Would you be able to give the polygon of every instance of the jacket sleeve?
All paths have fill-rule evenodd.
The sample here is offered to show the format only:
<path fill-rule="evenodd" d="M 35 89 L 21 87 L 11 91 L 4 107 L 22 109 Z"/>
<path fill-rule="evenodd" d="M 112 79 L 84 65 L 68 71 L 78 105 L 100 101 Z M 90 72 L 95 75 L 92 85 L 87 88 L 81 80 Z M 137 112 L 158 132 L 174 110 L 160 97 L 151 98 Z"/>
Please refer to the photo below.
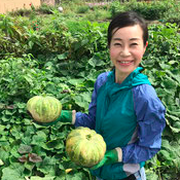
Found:
<path fill-rule="evenodd" d="M 77 112 L 76 114 L 75 127 L 81 126 L 88 127 L 92 129 L 95 129 L 96 115 L 96 107 L 97 97 L 98 89 L 106 82 L 108 74 L 108 72 L 103 72 L 105 73 L 100 74 L 97 79 L 95 83 L 94 88 L 92 95 L 91 102 L 89 105 L 88 114 L 80 112 Z"/>
<path fill-rule="evenodd" d="M 165 108 L 159 98 L 158 98 L 156 93 L 154 89 L 151 85 L 144 84 L 144 85 L 137 86 L 133 89 L 134 107 L 137 118 L 138 128 L 138 140 L 134 143 L 130 144 L 125 147 L 122 148 L 123 154 L 123 162 L 126 163 L 139 163 L 143 161 L 145 161 L 151 158 L 160 150 L 161 146 L 161 136 L 166 123 L 165 122 Z"/>

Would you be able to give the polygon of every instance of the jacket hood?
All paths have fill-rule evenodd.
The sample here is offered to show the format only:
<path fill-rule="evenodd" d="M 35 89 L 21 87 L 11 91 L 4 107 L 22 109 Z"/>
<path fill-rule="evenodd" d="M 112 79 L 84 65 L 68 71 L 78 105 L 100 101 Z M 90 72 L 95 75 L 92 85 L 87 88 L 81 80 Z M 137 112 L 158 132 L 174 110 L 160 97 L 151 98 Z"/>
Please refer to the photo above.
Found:
<path fill-rule="evenodd" d="M 141 67 L 137 67 L 133 72 L 129 74 L 129 75 L 121 84 L 115 83 L 115 70 L 112 71 L 109 75 L 109 79 L 108 79 L 111 85 L 113 84 L 119 88 L 117 89 L 128 89 L 138 85 L 145 84 L 152 84 L 149 81 L 147 76 L 141 73 L 141 71 L 144 69 Z"/>

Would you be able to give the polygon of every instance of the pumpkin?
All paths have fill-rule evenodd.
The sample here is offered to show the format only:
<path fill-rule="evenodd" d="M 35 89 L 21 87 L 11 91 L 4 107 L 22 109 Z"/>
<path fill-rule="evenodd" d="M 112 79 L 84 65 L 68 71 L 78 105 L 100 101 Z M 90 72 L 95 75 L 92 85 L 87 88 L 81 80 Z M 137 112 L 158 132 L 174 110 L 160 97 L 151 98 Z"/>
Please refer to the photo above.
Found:
<path fill-rule="evenodd" d="M 61 102 L 57 99 L 55 97 L 47 96 L 35 96 L 28 100 L 27 105 L 27 109 L 29 113 L 30 113 L 34 120 L 40 123 L 47 123 L 55 121 L 60 115 L 61 114 L 62 106 Z"/>
<path fill-rule="evenodd" d="M 86 127 L 80 127 L 71 131 L 68 135 L 66 141 L 66 150 L 67 154 L 74 163 L 80 166 L 87 167 L 91 167 L 95 165 L 101 161 L 104 156 L 106 149 L 106 144 L 103 138 L 100 134 L 98 134 L 93 130 L 90 129 Z"/>

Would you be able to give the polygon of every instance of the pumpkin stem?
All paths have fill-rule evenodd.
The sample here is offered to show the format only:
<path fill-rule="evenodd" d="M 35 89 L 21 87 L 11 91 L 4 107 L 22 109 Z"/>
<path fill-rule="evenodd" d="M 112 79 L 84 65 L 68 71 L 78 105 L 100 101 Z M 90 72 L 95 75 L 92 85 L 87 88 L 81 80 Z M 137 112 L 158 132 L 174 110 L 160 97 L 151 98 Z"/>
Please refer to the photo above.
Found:
<path fill-rule="evenodd" d="M 90 135 L 86 135 L 86 137 L 89 141 L 91 139 L 91 135 L 89 134 Z"/>

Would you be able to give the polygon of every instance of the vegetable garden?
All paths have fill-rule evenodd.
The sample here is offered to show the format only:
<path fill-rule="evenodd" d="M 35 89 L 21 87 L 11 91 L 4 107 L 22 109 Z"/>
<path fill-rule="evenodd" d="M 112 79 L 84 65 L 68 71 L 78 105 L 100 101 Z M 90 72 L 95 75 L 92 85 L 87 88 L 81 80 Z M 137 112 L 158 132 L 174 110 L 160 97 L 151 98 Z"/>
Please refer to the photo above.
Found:
<path fill-rule="evenodd" d="M 180 4 L 178 1 L 138 2 L 133 0 L 122 3 L 118 1 L 114 1 L 104 6 L 89 7 L 88 5 L 77 2 L 69 1 L 63 3 L 64 13 L 59 13 L 56 7 L 52 7 L 44 5 L 38 9 L 23 10 L 5 15 L 0 14 L 0 179 L 5 180 L 11 180 L 15 179 L 22 180 L 95 180 L 87 168 L 80 167 L 71 162 L 65 151 L 65 141 L 70 130 L 74 128 L 71 124 L 59 122 L 50 126 L 43 126 L 35 123 L 27 112 L 26 107 L 26 103 L 32 96 L 44 94 L 53 96 L 60 100 L 64 109 L 75 109 L 78 111 L 87 112 L 95 80 L 100 73 L 111 69 L 111 63 L 108 54 L 106 35 L 109 19 L 119 11 L 127 10 L 129 8 L 141 13 L 149 22 L 149 29 L 150 35 L 148 48 L 141 64 L 144 69 L 144 73 L 147 74 L 158 95 L 166 107 L 166 128 L 163 133 L 162 148 L 154 158 L 147 162 L 145 166 L 148 180 L 178 180 L 180 176 L 180 82 L 180 36 L 179 19 Z M 152 22 L 151 20 L 156 20 L 156 24 Z M 173 10 L 175 14 L 171 13 Z"/>

